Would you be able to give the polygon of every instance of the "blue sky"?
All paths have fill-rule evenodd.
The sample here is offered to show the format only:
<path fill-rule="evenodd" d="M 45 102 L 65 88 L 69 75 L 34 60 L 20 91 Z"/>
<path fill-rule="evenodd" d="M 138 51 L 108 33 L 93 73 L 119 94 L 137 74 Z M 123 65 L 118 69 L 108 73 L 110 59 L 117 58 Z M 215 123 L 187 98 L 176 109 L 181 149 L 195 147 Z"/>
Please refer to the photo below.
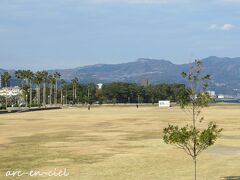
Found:
<path fill-rule="evenodd" d="M 60 68 L 69 68 L 101 63 L 119 63 L 133 61 L 141 57 L 160 59 L 166 59 L 178 64 L 192 61 L 195 58 L 202 58 L 210 56 L 233 57 L 239 57 L 240 37 L 240 0 L 124 0 L 0 0 L 0 68 L 12 69 L 25 68 L 39 69 Z"/>

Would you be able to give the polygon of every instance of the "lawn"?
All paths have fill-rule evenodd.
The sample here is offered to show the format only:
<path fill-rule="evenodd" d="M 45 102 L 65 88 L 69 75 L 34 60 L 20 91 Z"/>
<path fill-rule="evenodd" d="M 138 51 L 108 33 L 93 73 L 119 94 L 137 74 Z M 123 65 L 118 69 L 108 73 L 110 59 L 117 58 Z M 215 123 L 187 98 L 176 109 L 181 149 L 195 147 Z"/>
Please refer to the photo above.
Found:
<path fill-rule="evenodd" d="M 193 179 L 193 169 L 192 160 L 182 150 L 178 149 L 173 146 L 164 144 L 162 137 L 162 129 L 171 123 L 183 125 L 190 121 L 188 114 L 177 107 L 162 109 L 155 107 L 141 107 L 138 109 L 135 107 L 114 106 L 110 107 L 93 107 L 89 112 L 86 108 L 67 108 L 59 110 L 43 111 L 0 115 L 0 179 L 22 179 L 26 180 L 31 179 L 65 179 L 88 180 L 156 180 L 162 179 L 177 180 L 184 180 Z M 240 179 L 240 106 L 213 106 L 204 110 L 205 119 L 201 126 L 205 126 L 208 121 L 215 121 L 220 127 L 224 128 L 222 135 L 215 145 L 200 155 L 198 161 L 198 175 L 199 179 L 207 179 L 211 180 L 218 179 Z M 15 170 L 27 171 L 34 170 L 45 171 L 54 170 L 56 167 L 58 170 L 66 168 L 70 175 L 67 177 L 34 177 L 24 176 L 20 178 L 11 178 L 5 176 L 6 171 Z"/>

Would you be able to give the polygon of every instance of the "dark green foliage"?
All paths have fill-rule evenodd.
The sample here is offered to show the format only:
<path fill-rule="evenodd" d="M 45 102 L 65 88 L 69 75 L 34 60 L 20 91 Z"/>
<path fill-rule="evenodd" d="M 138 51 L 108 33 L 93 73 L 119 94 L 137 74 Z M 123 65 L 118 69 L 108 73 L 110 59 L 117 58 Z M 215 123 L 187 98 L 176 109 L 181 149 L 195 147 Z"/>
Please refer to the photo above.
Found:
<path fill-rule="evenodd" d="M 3 82 L 3 86 L 5 87 L 9 86 L 9 80 L 11 79 L 11 75 L 7 72 L 4 72 L 1 76 L 1 78 Z"/>
<path fill-rule="evenodd" d="M 66 93 L 69 102 L 77 103 L 78 99 L 80 103 L 92 103 L 96 102 L 100 103 L 137 103 L 139 100 L 139 103 L 156 103 L 160 100 L 169 100 L 173 102 L 181 101 L 182 97 L 186 97 L 187 92 L 185 88 L 185 85 L 181 84 L 166 84 L 150 85 L 145 87 L 139 84 L 132 83 L 116 82 L 104 84 L 100 90 L 95 83 L 84 84 L 76 82 L 76 83 L 65 84 L 62 89 L 63 94 L 66 96 Z M 75 101 L 73 102 L 73 98 Z"/>
<path fill-rule="evenodd" d="M 156 103 L 160 100 L 169 100 L 175 102 L 179 102 L 182 98 L 180 97 L 185 97 L 187 93 L 186 88 L 185 90 L 185 85 L 181 84 L 161 84 L 145 86 L 133 83 L 113 82 L 114 83 L 104 84 L 102 88 L 102 95 L 105 102 L 112 102 L 116 101 L 118 103 L 137 103 L 139 98 L 141 102 L 148 103 Z"/>

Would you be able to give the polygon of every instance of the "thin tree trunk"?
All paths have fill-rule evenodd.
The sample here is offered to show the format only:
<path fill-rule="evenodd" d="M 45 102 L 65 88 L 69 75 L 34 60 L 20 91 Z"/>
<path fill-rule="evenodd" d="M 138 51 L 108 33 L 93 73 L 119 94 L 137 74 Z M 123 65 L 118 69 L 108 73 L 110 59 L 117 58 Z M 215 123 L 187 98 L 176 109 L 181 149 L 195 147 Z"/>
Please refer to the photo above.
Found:
<path fill-rule="evenodd" d="M 196 127 L 195 120 L 196 122 L 195 114 L 196 116 L 195 109 L 195 104 L 193 103 L 192 107 L 193 105 L 192 109 L 193 121 L 193 127 L 195 128 Z"/>
<path fill-rule="evenodd" d="M 50 88 L 50 92 L 49 103 L 51 106 L 52 102 L 52 94 L 53 84 L 51 83 Z"/>
<path fill-rule="evenodd" d="M 46 83 L 44 81 L 43 86 L 43 106 L 46 106 Z"/>
<path fill-rule="evenodd" d="M 38 84 L 37 91 L 37 95 L 38 105 L 40 108 L 40 85 Z"/>
<path fill-rule="evenodd" d="M 6 110 L 7 108 L 7 95 L 5 98 Z"/>
<path fill-rule="evenodd" d="M 196 157 L 197 156 L 193 157 L 194 165 L 194 180 L 197 180 L 197 162 Z"/>
<path fill-rule="evenodd" d="M 38 107 L 39 105 L 39 88 L 38 87 L 39 85 L 37 84 L 36 88 L 36 92 L 37 102 Z"/>
<path fill-rule="evenodd" d="M 61 103 L 63 106 L 63 89 L 61 87 Z"/>
<path fill-rule="evenodd" d="M 37 89 L 37 95 L 38 105 L 40 108 L 41 104 L 41 88 L 39 83 Z"/>
<path fill-rule="evenodd" d="M 29 106 L 31 109 L 32 103 L 32 83 L 30 78 L 30 97 Z"/>
<path fill-rule="evenodd" d="M 75 99 L 77 96 L 77 85 L 75 85 Z"/>
<path fill-rule="evenodd" d="M 39 97 L 40 107 L 42 105 L 41 98 L 41 85 L 39 85 Z"/>
<path fill-rule="evenodd" d="M 75 100 L 74 95 L 74 83 L 73 86 L 73 104 L 74 102 L 74 98 Z"/>
<path fill-rule="evenodd" d="M 7 109 L 7 105 L 8 103 L 7 99 L 7 95 L 6 93 L 5 102 L 6 108 L 4 109 Z"/>
<path fill-rule="evenodd" d="M 68 104 L 68 90 L 66 88 L 66 92 L 65 97 L 66 98 L 65 103 Z"/>
<path fill-rule="evenodd" d="M 90 97 L 89 91 L 89 87 L 88 90 L 88 105 L 89 103 L 89 95 Z"/>
<path fill-rule="evenodd" d="M 5 101 L 6 107 L 6 111 L 7 109 L 7 103 L 8 105 L 7 96 L 7 82 L 5 82 L 6 94 Z"/>
<path fill-rule="evenodd" d="M 28 106 L 28 95 L 26 93 L 25 100 L 26 104 L 25 105 L 26 109 Z"/>
<path fill-rule="evenodd" d="M 57 85 L 57 79 L 56 82 L 55 89 L 54 100 L 54 104 L 57 105 L 57 88 L 58 90 Z"/>

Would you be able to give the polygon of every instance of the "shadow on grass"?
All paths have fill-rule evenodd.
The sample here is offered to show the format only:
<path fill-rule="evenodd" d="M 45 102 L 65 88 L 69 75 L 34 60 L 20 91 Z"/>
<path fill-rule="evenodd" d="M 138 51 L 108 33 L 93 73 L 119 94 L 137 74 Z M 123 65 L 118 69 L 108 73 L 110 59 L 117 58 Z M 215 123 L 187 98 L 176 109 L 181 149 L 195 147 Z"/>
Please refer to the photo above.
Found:
<path fill-rule="evenodd" d="M 226 180 L 240 180 L 240 176 L 227 176 L 222 179 Z"/>
<path fill-rule="evenodd" d="M 66 167 L 73 164 L 77 165 L 82 164 L 91 164 L 103 161 L 104 160 L 115 155 L 117 153 L 93 153 L 79 154 L 69 150 L 68 148 L 75 147 L 79 148 L 79 152 L 81 150 L 81 146 L 76 142 L 91 141 L 95 142 L 98 141 L 102 142 L 104 139 L 100 137 L 85 135 L 80 132 L 76 131 L 63 131 L 65 132 L 60 132 L 41 134 L 36 134 L 31 136 L 21 137 L 16 137 L 12 138 L 13 142 L 5 146 L 4 145 L 4 150 L 0 151 L 0 179 L 2 179 L 5 172 L 9 170 L 22 170 L 27 171 L 33 169 L 38 169 L 44 167 L 53 167 L 64 166 Z M 52 143 L 54 144 L 50 147 L 45 144 Z M 59 145 L 58 142 L 62 142 Z"/>

